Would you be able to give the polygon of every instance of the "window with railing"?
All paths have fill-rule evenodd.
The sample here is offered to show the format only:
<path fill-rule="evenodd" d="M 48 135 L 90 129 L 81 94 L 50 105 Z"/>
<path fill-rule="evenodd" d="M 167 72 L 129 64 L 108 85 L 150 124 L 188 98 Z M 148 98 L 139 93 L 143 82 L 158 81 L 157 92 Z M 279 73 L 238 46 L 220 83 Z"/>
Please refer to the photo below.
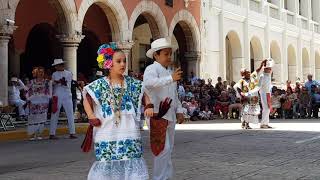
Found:
<path fill-rule="evenodd" d="M 287 11 L 287 23 L 291 24 L 295 24 L 294 21 L 294 13 Z"/>
<path fill-rule="evenodd" d="M 240 5 L 240 0 L 224 0 L 227 2 L 232 3 L 230 4 Z"/>
<path fill-rule="evenodd" d="M 280 9 L 276 6 L 272 4 L 269 4 L 270 10 L 270 17 L 277 19 L 280 19 L 279 10 Z"/>
<path fill-rule="evenodd" d="M 320 24 L 316 23 L 314 25 L 314 32 L 319 33 L 319 25 Z"/>
<path fill-rule="evenodd" d="M 250 10 L 257 12 L 260 12 L 260 1 L 258 0 L 250 0 Z"/>
<path fill-rule="evenodd" d="M 308 29 L 308 20 L 306 18 L 302 17 L 301 18 L 301 27 L 304 29 Z"/>

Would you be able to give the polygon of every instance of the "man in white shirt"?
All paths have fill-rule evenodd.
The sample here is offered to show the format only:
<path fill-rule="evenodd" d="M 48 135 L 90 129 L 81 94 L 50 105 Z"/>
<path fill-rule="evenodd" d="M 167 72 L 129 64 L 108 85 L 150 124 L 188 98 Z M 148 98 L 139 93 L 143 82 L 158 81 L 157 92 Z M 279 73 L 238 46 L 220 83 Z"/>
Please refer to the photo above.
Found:
<path fill-rule="evenodd" d="M 262 119 L 261 121 L 260 128 L 265 129 L 271 128 L 273 127 L 269 126 L 269 116 L 271 111 L 272 111 L 271 92 L 272 85 L 271 82 L 271 78 L 272 68 L 274 64 L 274 60 L 270 58 L 268 60 L 267 58 L 266 64 L 264 68 L 264 70 L 260 77 L 259 81 L 260 93 L 262 108 Z"/>
<path fill-rule="evenodd" d="M 145 90 L 151 101 L 154 106 L 154 112 L 158 113 L 160 102 L 165 100 L 167 97 L 173 100 L 172 101 L 170 108 L 166 114 L 161 118 L 168 123 L 164 131 L 165 134 L 161 134 L 165 139 L 164 148 L 160 150 L 160 152 L 156 153 L 153 151 L 154 156 L 153 173 L 153 180 L 162 180 L 171 179 L 173 176 L 173 166 L 171 160 L 171 155 L 173 148 L 174 142 L 175 126 L 177 120 L 180 124 L 184 121 L 183 110 L 181 104 L 178 97 L 177 88 L 177 83 L 182 77 L 182 72 L 179 68 L 172 72 L 169 67 L 172 62 L 171 55 L 174 50 L 169 39 L 161 38 L 154 41 L 151 45 L 151 49 L 146 53 L 147 57 L 155 59 L 155 62 L 147 67 L 144 73 L 144 80 Z M 149 125 L 153 120 L 156 124 L 155 120 L 151 119 Z M 153 138 L 151 134 L 151 139 Z M 152 147 L 152 141 L 151 144 Z"/>
<path fill-rule="evenodd" d="M 26 87 L 22 81 L 16 77 L 12 77 L 10 81 L 10 83 L 8 87 L 8 102 L 10 105 L 14 105 L 14 106 L 18 107 L 19 115 L 19 116 L 23 116 L 27 115 L 25 113 L 24 105 L 26 104 L 26 101 L 22 100 L 20 97 L 20 91 L 22 90 L 26 90 Z"/>
<path fill-rule="evenodd" d="M 50 139 L 59 139 L 55 136 L 56 132 L 60 111 L 62 105 L 66 113 L 68 121 L 68 126 L 70 135 L 70 139 L 74 139 L 78 137 L 75 136 L 75 127 L 74 120 L 73 107 L 71 89 L 72 73 L 64 69 L 64 61 L 61 59 L 55 59 L 53 64 L 51 65 L 55 67 L 56 71 L 52 74 L 53 88 L 53 96 L 56 96 L 58 100 L 57 105 L 57 111 L 53 113 L 51 117 L 50 130 Z"/>

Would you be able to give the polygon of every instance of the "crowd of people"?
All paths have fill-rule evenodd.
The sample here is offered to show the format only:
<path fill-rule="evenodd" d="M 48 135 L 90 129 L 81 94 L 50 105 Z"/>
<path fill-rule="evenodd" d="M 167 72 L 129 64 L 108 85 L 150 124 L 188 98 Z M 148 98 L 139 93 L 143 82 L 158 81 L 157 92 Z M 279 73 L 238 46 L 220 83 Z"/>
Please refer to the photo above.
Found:
<path fill-rule="evenodd" d="M 28 133 L 31 140 L 40 139 L 43 131 L 45 122 L 50 119 L 50 139 L 58 139 L 56 132 L 60 110 L 63 106 L 68 120 L 70 139 L 78 138 L 75 135 L 74 113 L 78 104 L 78 110 L 86 113 L 89 124 L 87 134 L 81 147 L 84 152 L 90 151 L 93 142 L 96 159 L 89 172 L 88 179 L 148 179 L 149 177 L 146 163 L 143 158 L 142 141 L 139 130 L 142 121 L 141 114 L 149 118 L 148 125 L 150 129 L 150 143 L 153 156 L 153 179 L 170 179 L 173 174 L 173 166 L 171 160 L 171 154 L 173 150 L 175 129 L 176 123 L 183 123 L 186 118 L 193 121 L 218 119 L 241 119 L 241 125 L 243 129 L 251 129 L 248 123 L 259 122 L 258 116 L 262 116 L 260 128 L 273 128 L 269 125 L 269 118 L 318 118 L 320 103 L 320 84 L 312 78 L 312 74 L 307 75 L 308 80 L 305 84 L 298 82 L 293 86 L 289 80 L 285 89 L 280 89 L 275 86 L 271 87 L 271 74 L 274 61 L 270 58 L 263 60 L 259 68 L 252 73 L 245 68 L 240 71 L 242 78 L 237 82 L 223 81 L 221 77 L 217 77 L 217 81 L 214 85 L 211 79 L 205 80 L 196 77 L 192 71 L 188 79 L 182 80 L 183 71 L 179 68 L 171 70 L 171 55 L 174 49 L 166 38 L 160 38 L 152 43 L 146 55 L 155 60 L 153 64 L 147 67 L 144 74 L 129 71 L 129 76 L 125 76 L 126 60 L 125 55 L 114 43 L 100 45 L 97 60 L 100 69 L 107 70 L 107 74 L 100 71 L 94 71 L 88 79 L 80 73 L 77 81 L 72 80 L 72 73 L 64 69 L 63 59 L 55 59 L 52 65 L 55 69 L 54 74 L 47 74 L 43 67 L 34 67 L 31 80 L 23 82 L 15 76 L 11 77 L 9 84 L 9 104 L 16 106 L 20 116 L 28 120 Z"/>
<path fill-rule="evenodd" d="M 212 79 L 208 79 L 206 83 L 205 79 L 195 78 L 192 73 L 188 80 L 185 80 L 178 85 L 178 93 L 184 109 L 185 117 L 193 121 L 201 120 L 226 119 L 240 119 L 241 113 L 243 106 L 241 102 L 241 98 L 234 87 L 236 82 L 223 81 L 221 77 L 217 77 L 217 83 L 213 84 Z M 316 81 L 312 79 L 312 75 L 308 74 L 308 81 L 304 83 L 297 81 L 294 85 L 288 80 L 286 87 L 282 88 L 275 86 L 272 87 L 272 91 L 271 98 L 273 111 L 270 114 L 270 118 L 283 118 L 287 119 L 310 118 L 318 118 L 318 113 L 320 106 L 320 84 Z"/>

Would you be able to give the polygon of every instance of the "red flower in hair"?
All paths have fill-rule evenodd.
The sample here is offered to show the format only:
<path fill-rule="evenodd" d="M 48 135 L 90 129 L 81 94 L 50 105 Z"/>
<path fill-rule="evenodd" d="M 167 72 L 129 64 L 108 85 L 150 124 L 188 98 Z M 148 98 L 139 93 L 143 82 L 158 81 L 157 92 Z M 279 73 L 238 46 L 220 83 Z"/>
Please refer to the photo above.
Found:
<path fill-rule="evenodd" d="M 114 54 L 114 50 L 111 48 L 106 48 L 106 53 L 111 56 Z"/>

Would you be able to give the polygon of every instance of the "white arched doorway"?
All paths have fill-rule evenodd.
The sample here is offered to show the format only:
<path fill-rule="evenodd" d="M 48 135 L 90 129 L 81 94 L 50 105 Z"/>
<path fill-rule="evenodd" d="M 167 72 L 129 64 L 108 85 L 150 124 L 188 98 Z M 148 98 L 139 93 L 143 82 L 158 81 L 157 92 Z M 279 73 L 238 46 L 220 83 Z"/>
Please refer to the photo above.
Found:
<path fill-rule="evenodd" d="M 305 80 L 307 79 L 307 75 L 309 74 L 311 69 L 310 68 L 310 63 L 308 50 L 305 48 L 303 48 L 302 51 L 302 71 L 303 77 L 301 78 Z"/>
<path fill-rule="evenodd" d="M 270 47 L 270 54 L 271 58 L 275 61 L 274 67 L 272 68 L 273 73 L 272 78 L 275 83 L 280 83 L 281 81 L 281 53 L 280 48 L 277 42 L 276 41 L 272 41 Z"/>
<path fill-rule="evenodd" d="M 294 47 L 291 45 L 289 45 L 287 50 L 288 66 L 288 80 L 290 80 L 293 84 L 296 81 L 297 67 L 296 59 L 296 55 Z"/>
<path fill-rule="evenodd" d="M 242 58 L 243 60 L 242 53 L 242 49 L 240 40 L 238 34 L 234 31 L 230 31 L 227 35 L 225 39 L 225 44 L 226 62 L 225 60 L 226 66 L 226 70 L 225 68 L 226 76 L 226 80 L 230 82 L 233 81 L 238 81 L 236 80 L 240 79 L 240 69 L 242 66 Z"/>
<path fill-rule="evenodd" d="M 258 68 L 259 67 L 261 62 L 263 59 L 263 51 L 260 40 L 255 36 L 251 38 L 250 45 L 250 68 L 251 72 Z"/>

